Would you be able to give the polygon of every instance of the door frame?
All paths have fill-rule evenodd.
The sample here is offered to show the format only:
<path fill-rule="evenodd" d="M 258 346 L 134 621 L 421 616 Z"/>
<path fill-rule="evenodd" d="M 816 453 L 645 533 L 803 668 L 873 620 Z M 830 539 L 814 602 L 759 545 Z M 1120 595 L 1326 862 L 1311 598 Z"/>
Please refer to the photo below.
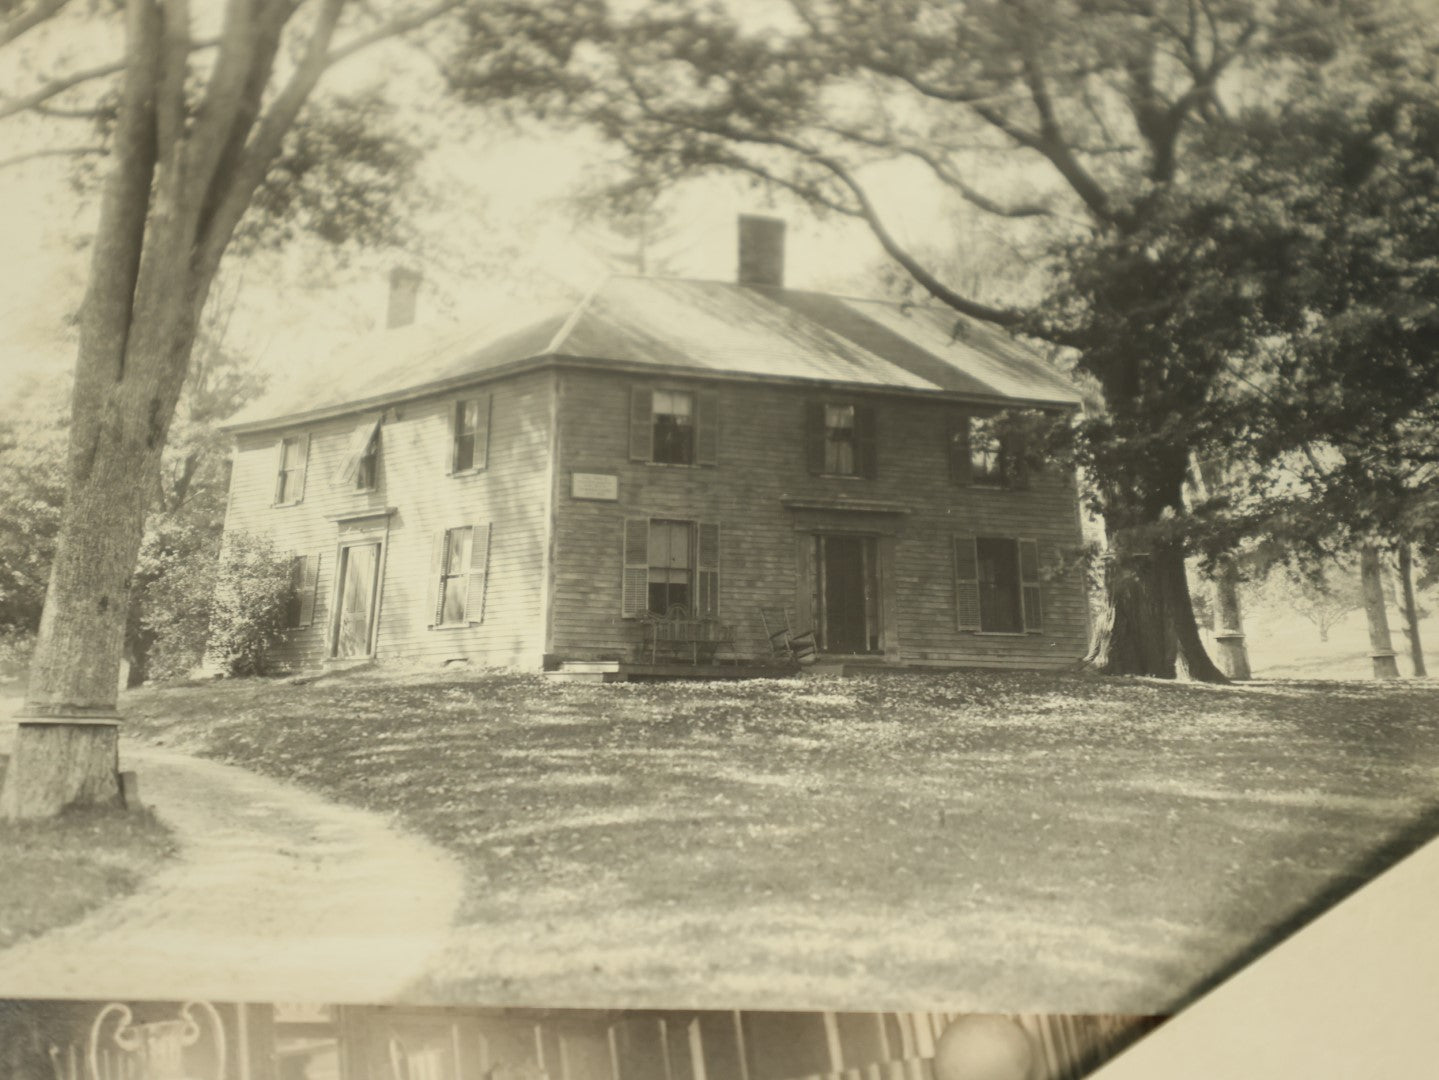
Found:
<path fill-rule="evenodd" d="M 374 658 L 379 621 L 381 588 L 386 541 L 380 536 L 357 536 L 342 540 L 337 546 L 336 568 L 327 653 L 327 659 L 338 661 Z M 374 577 L 370 592 L 370 614 L 365 653 L 357 656 L 338 656 L 338 647 L 345 578 L 348 571 L 348 554 L 351 549 L 365 546 L 375 546 Z"/>
<path fill-rule="evenodd" d="M 900 659 L 898 610 L 895 573 L 896 537 L 893 529 L 867 521 L 862 524 L 853 522 L 835 523 L 828 520 L 812 521 L 796 524 L 795 605 L 798 625 L 807 628 L 816 628 L 817 622 L 811 599 L 811 591 L 818 568 L 814 565 L 815 537 L 823 535 L 845 535 L 873 539 L 875 551 L 875 611 L 877 622 L 877 646 L 874 652 L 854 653 L 835 653 L 826 649 L 821 650 L 822 655 L 855 657 L 896 662 Z"/>

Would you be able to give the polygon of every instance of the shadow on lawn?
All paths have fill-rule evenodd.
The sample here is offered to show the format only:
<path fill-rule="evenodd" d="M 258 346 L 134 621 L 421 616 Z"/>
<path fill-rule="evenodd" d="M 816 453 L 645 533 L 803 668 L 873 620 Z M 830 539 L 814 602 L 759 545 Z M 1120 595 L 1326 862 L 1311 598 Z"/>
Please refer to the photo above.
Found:
<path fill-rule="evenodd" d="M 1300 907 L 1227 963 L 1193 985 L 1185 1000 L 1176 1004 L 1176 1010 L 1205 995 L 1359 890 L 1371 881 L 1439 837 L 1439 804 L 1435 804 L 1386 842 L 1367 853 L 1349 869 L 1347 874 L 1334 880 L 1322 888 Z"/>

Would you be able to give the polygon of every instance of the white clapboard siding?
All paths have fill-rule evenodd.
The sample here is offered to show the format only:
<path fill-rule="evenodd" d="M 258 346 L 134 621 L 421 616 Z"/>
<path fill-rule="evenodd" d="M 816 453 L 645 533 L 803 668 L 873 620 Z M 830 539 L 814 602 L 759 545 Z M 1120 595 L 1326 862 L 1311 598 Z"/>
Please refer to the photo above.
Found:
<path fill-rule="evenodd" d="M 479 664 L 517 664 L 538 668 L 545 643 L 541 601 L 547 515 L 552 377 L 547 373 L 531 373 L 495 382 L 484 389 L 494 397 L 485 469 L 450 476 L 450 425 L 454 402 L 474 389 L 403 404 L 384 415 L 377 487 L 364 493 L 325 482 L 337 472 L 361 417 L 350 416 L 268 433 L 241 435 L 237 442 L 227 529 L 270 535 L 281 551 L 321 556 L 312 626 L 292 632 L 278 659 L 292 666 L 315 666 L 327 659 L 332 628 L 339 516 L 395 508 L 381 534 L 386 538 L 376 651 L 377 658 L 442 661 L 463 658 Z M 432 615 L 426 608 L 433 536 L 438 529 L 466 525 L 489 526 L 488 571 L 482 584 L 483 618 L 465 626 L 431 629 Z M 298 505 L 272 507 L 277 443 L 282 434 L 309 434 L 311 481 Z"/>

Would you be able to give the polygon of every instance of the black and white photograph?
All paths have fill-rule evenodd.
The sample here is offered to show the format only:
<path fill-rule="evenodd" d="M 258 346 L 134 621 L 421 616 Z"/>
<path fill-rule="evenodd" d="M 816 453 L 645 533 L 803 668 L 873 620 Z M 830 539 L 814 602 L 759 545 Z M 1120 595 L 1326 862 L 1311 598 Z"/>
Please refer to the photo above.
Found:
<path fill-rule="evenodd" d="M 1403 862 L 1439 855 L 1439 692 L 1425 661 L 1439 628 L 1439 4 L 1421 0 L 0 0 L 0 1076 L 57 1080 L 1078 1080 Z"/>

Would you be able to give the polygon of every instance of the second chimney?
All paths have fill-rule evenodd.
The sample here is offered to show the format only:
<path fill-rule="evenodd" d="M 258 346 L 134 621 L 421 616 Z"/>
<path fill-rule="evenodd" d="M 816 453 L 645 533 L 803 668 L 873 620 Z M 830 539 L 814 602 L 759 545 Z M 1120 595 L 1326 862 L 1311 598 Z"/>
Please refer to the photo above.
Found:
<path fill-rule="evenodd" d="M 753 286 L 784 287 L 785 236 L 785 222 L 777 218 L 754 215 L 740 215 L 738 222 L 738 284 Z"/>
<path fill-rule="evenodd" d="M 386 329 L 393 329 L 410 325 L 415 321 L 417 306 L 417 298 L 422 278 L 420 272 L 409 267 L 395 266 L 390 274 L 386 324 Z"/>

